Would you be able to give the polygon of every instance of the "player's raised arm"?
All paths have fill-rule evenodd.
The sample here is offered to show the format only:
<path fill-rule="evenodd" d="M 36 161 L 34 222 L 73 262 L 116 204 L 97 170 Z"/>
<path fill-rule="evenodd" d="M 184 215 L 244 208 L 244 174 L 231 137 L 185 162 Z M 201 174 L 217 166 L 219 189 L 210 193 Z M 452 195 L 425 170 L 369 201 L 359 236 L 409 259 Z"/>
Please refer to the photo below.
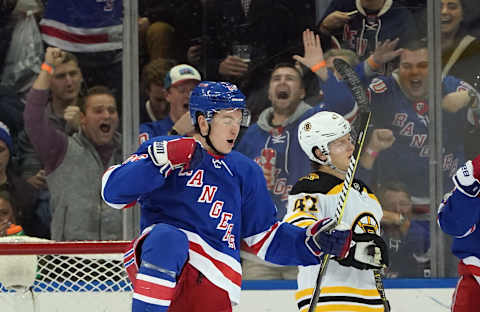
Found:
<path fill-rule="evenodd" d="M 452 300 L 452 311 L 473 311 L 477 309 L 478 305 L 479 286 L 480 276 L 480 237 L 479 233 L 480 219 L 480 198 L 478 197 L 480 193 L 480 155 L 471 161 L 467 161 L 464 166 L 460 167 L 453 177 L 455 188 L 452 192 L 446 194 L 439 208 L 438 217 L 438 222 L 442 230 L 453 237 L 453 242 L 451 246 L 452 253 L 459 259 L 458 270 L 459 279 Z"/>

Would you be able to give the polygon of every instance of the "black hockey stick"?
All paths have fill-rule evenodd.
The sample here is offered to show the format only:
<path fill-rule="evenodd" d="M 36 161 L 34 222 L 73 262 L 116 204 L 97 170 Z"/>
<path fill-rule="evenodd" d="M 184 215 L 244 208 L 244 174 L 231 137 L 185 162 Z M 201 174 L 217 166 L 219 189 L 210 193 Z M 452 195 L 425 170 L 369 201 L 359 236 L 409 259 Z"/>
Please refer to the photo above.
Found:
<path fill-rule="evenodd" d="M 355 121 L 353 126 L 357 130 L 356 136 L 355 151 L 351 156 L 349 165 L 337 205 L 336 212 L 336 223 L 339 224 L 343 216 L 348 196 L 360 157 L 367 131 L 370 123 L 371 113 L 368 107 L 368 98 L 359 78 L 348 63 L 340 59 L 334 59 L 334 65 L 336 69 L 349 86 L 353 96 L 359 108 L 359 115 Z M 315 287 L 309 306 L 308 312 L 312 312 L 315 311 L 319 298 L 322 278 L 327 267 L 330 256 L 326 253 L 322 260 Z"/>
<path fill-rule="evenodd" d="M 369 99 L 368 101 L 367 95 L 357 74 L 349 64 L 342 59 L 337 58 L 333 61 L 336 70 L 346 82 L 351 90 L 352 94 L 358 105 L 360 113 L 365 112 L 370 112 Z M 384 312 L 390 312 L 390 306 L 388 301 L 386 297 L 383 283 L 382 278 L 382 274 L 380 270 L 374 270 L 374 275 L 377 289 L 384 305 Z M 361 122 L 360 120 L 359 123 L 353 125 L 354 127 L 358 125 L 363 130 Z"/>

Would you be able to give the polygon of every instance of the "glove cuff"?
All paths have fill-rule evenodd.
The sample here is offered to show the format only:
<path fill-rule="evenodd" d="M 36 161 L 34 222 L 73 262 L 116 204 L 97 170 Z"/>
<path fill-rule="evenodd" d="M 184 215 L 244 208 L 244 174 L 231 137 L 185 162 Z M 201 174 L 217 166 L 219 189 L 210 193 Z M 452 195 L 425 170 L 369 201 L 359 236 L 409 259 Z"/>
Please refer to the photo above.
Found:
<path fill-rule="evenodd" d="M 148 146 L 148 152 L 152 162 L 157 166 L 161 167 L 164 165 L 169 163 L 169 162 L 167 154 L 167 141 L 156 141 L 152 144 Z"/>
<path fill-rule="evenodd" d="M 305 244 L 308 249 L 316 256 L 320 256 L 323 252 L 321 249 L 312 238 L 311 236 L 307 236 L 307 237 L 305 240 Z"/>

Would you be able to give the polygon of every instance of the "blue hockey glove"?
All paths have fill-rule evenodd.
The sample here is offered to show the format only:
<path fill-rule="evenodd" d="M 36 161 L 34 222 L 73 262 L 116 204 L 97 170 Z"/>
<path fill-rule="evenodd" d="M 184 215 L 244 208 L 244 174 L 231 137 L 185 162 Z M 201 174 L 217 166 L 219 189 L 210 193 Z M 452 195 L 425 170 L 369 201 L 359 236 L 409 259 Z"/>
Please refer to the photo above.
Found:
<path fill-rule="evenodd" d="M 188 169 L 196 166 L 201 160 L 202 151 L 196 150 L 201 148 L 199 143 L 194 138 L 181 138 L 168 141 L 156 141 L 148 146 L 148 153 L 152 162 L 157 166 L 162 167 L 163 172 L 167 167 L 170 169 L 176 169 L 181 167 Z"/>
<path fill-rule="evenodd" d="M 480 154 L 472 161 L 467 161 L 464 166 L 460 167 L 452 178 L 455 185 L 457 189 L 466 195 L 470 197 L 476 197 L 480 192 L 480 183 L 479 179 L 480 173 Z"/>
<path fill-rule="evenodd" d="M 307 228 L 306 233 L 307 237 L 305 243 L 307 247 L 314 255 L 319 256 L 323 253 L 335 256 L 341 259 L 345 257 L 349 251 L 352 235 L 352 231 L 344 224 L 336 225 L 336 220 L 332 218 L 327 218 L 318 221 Z"/>

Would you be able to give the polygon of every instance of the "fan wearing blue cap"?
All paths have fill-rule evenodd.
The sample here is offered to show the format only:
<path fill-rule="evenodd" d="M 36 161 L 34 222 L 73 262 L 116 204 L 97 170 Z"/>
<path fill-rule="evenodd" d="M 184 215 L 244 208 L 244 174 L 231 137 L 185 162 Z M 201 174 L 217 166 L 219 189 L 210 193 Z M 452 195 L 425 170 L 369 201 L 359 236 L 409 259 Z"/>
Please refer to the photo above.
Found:
<path fill-rule="evenodd" d="M 173 135 L 177 134 L 182 135 L 191 134 L 194 129 L 190 119 L 188 111 L 190 94 L 194 88 L 201 80 L 200 73 L 192 66 L 185 64 L 181 64 L 171 68 L 165 77 L 164 84 L 165 99 L 169 104 L 169 111 L 168 116 L 161 120 L 153 122 L 144 123 L 140 125 L 139 138 L 139 144 L 156 136 L 171 134 Z"/>

